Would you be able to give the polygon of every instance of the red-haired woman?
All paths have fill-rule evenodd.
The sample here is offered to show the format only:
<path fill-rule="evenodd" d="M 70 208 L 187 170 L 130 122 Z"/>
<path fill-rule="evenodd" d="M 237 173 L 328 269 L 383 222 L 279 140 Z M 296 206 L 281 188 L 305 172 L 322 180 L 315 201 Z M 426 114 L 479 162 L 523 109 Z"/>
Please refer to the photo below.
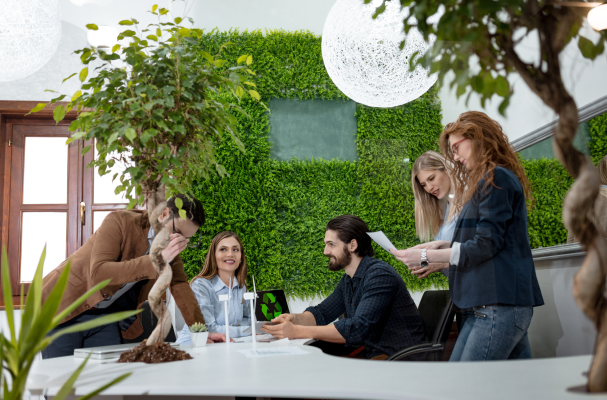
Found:
<path fill-rule="evenodd" d="M 457 121 L 446 126 L 440 138 L 441 151 L 447 160 L 455 163 L 452 179 L 454 183 L 455 198 L 460 200 L 463 207 L 458 219 L 450 248 L 445 248 L 445 242 L 431 242 L 423 249 L 393 250 L 397 258 L 409 266 L 435 262 L 450 262 L 449 282 L 451 299 L 462 310 L 463 324 L 450 361 L 470 361 L 532 358 L 527 332 L 533 313 L 533 307 L 544 304 L 535 272 L 527 231 L 527 201 L 531 202 L 530 185 L 523 168 L 500 125 L 482 112 L 467 112 L 460 115 Z"/>
<path fill-rule="evenodd" d="M 236 233 L 229 231 L 224 231 L 214 237 L 209 248 L 202 271 L 191 280 L 190 285 L 195 295 L 209 331 L 224 333 L 230 328 L 230 338 L 235 338 L 250 335 L 243 332 L 250 326 L 250 311 L 249 302 L 244 300 L 243 296 L 246 291 L 247 266 L 242 241 Z M 232 299 L 229 314 L 229 321 L 225 321 L 224 306 L 219 300 L 219 295 L 228 294 L 228 290 L 232 292 Z M 188 326 L 184 326 L 176 343 L 181 344 L 191 344 Z"/>

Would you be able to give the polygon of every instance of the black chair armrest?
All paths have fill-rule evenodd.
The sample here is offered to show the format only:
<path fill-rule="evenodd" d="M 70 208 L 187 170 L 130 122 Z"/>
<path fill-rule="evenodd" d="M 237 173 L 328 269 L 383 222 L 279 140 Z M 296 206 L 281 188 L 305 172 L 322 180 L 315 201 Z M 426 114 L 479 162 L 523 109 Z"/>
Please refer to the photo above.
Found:
<path fill-rule="evenodd" d="M 435 351 L 439 351 L 444 349 L 444 345 L 440 344 L 423 343 L 417 345 L 411 346 L 400 351 L 387 358 L 386 361 L 397 361 L 412 355 L 422 353 Z"/>

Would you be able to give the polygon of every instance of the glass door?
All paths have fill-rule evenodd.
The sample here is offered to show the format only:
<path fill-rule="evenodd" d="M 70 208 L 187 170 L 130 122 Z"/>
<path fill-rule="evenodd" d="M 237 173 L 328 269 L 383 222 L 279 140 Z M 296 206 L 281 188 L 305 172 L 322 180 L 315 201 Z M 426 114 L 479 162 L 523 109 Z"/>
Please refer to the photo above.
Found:
<path fill-rule="evenodd" d="M 78 183 L 79 173 L 79 143 L 66 144 L 66 140 L 69 136 L 68 120 L 56 126 L 53 120 L 8 120 L 7 129 L 9 150 L 5 164 L 11 171 L 5 171 L 10 178 L 9 214 L 4 216 L 8 230 L 2 233 L 4 241 L 7 245 L 14 292 L 19 293 L 21 284 L 25 285 L 26 291 L 34 275 L 43 248 L 46 243 L 47 249 L 43 272 L 44 276 L 55 268 L 80 246 L 79 233 Z"/>

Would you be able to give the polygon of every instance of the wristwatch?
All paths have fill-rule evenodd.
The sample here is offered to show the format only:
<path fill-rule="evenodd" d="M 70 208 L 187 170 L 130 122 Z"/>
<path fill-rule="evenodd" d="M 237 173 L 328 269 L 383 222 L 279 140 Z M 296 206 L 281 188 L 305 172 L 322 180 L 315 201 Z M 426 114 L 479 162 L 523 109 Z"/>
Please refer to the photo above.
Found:
<path fill-rule="evenodd" d="M 426 249 L 422 249 L 421 256 L 421 261 L 420 263 L 421 267 L 427 267 L 429 263 L 428 262 L 427 255 L 427 251 Z"/>

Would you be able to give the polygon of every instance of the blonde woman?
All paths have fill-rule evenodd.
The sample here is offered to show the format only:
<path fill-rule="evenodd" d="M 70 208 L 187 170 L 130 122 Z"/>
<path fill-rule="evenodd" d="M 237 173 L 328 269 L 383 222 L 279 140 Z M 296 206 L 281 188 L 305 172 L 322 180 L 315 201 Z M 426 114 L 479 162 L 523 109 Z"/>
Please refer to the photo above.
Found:
<path fill-rule="evenodd" d="M 247 266 L 242 241 L 236 233 L 229 231 L 225 231 L 216 235 L 212 241 L 202 270 L 190 283 L 209 331 L 224 333 L 229 328 L 231 338 L 251 335 L 243 333 L 250 325 L 251 320 L 249 303 L 243 299 L 246 288 Z M 219 295 L 227 293 L 231 291 L 232 299 L 229 314 L 229 321 L 225 322 L 224 305 L 219 300 Z M 191 344 L 188 325 L 184 326 L 176 343 L 187 345 Z"/>
<path fill-rule="evenodd" d="M 436 151 L 427 151 L 418 157 L 413 165 L 411 178 L 415 201 L 415 219 L 417 236 L 423 243 L 413 248 L 426 248 L 425 243 L 433 240 L 451 242 L 458 213 L 457 207 L 452 205 L 456 203 L 452 198 L 451 180 L 449 172 L 450 168 L 444 157 Z M 412 273 L 416 275 L 421 279 L 439 271 L 448 277 L 448 263 L 431 263 L 426 266 L 416 266 L 410 267 Z"/>

